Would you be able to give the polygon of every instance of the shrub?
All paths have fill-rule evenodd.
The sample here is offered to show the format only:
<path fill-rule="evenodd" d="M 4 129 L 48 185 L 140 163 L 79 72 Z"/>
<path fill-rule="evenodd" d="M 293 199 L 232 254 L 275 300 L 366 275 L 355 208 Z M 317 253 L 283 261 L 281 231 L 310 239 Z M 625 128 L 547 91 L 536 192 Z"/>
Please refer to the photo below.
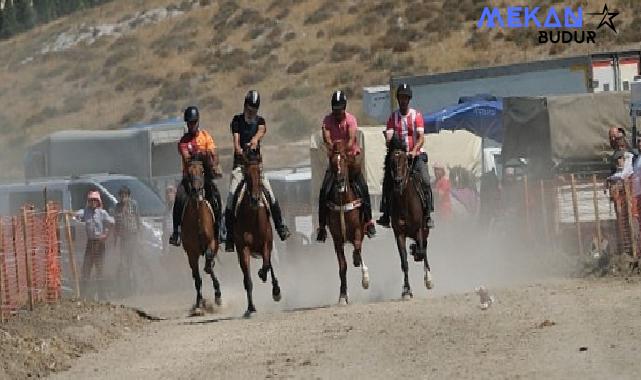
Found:
<path fill-rule="evenodd" d="M 242 86 L 252 85 L 258 83 L 262 81 L 266 78 L 267 74 L 266 72 L 262 70 L 255 69 L 253 70 L 247 71 L 242 74 L 239 79 L 239 85 Z"/>
<path fill-rule="evenodd" d="M 65 97 L 63 102 L 62 113 L 73 113 L 81 111 L 84 107 L 87 101 L 87 97 L 83 95 L 74 94 Z"/>
<path fill-rule="evenodd" d="M 297 60 L 288 66 L 286 72 L 289 74 L 298 74 L 303 72 L 309 67 L 308 63 L 302 60 Z"/>
<path fill-rule="evenodd" d="M 145 107 L 137 106 L 122 116 L 120 120 L 120 124 L 127 125 L 144 120 L 145 114 L 146 116 L 146 111 Z"/>
<path fill-rule="evenodd" d="M 331 9 L 333 9 L 334 5 L 328 6 L 325 4 L 320 7 L 306 17 L 304 21 L 304 25 L 312 25 L 320 23 L 329 19 L 332 15 Z"/>
<path fill-rule="evenodd" d="M 284 39 L 287 43 L 288 42 L 296 38 L 296 33 L 292 31 L 285 33 Z"/>
<path fill-rule="evenodd" d="M 354 45 L 350 45 L 340 42 L 336 42 L 333 46 L 330 53 L 330 57 L 331 61 L 336 62 L 340 62 L 348 60 L 352 58 L 356 54 L 360 53 L 362 49 L 358 46 Z"/>
<path fill-rule="evenodd" d="M 203 108 L 206 108 L 214 110 L 219 110 L 223 108 L 223 103 L 221 99 L 216 96 L 212 94 L 211 94 L 204 97 L 201 102 Z"/>

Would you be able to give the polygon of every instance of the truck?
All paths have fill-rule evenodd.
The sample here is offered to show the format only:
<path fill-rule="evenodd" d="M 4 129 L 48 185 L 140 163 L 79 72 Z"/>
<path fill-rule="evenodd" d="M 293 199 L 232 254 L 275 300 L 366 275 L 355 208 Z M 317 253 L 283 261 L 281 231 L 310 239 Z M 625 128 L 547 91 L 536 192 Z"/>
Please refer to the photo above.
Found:
<path fill-rule="evenodd" d="M 425 75 L 401 76 L 392 76 L 390 80 L 390 88 L 392 92 L 401 83 L 406 82 L 413 88 L 413 104 L 424 113 L 435 112 L 447 106 L 457 103 L 462 96 L 473 96 L 479 94 L 490 94 L 497 97 L 562 95 L 616 91 L 629 91 L 631 83 L 640 72 L 641 50 L 627 50 L 551 59 L 507 65 Z M 391 93 L 390 107 L 395 108 L 395 96 Z M 365 110 L 376 108 L 364 104 Z M 371 99 L 379 99 L 372 96 Z"/>
<path fill-rule="evenodd" d="M 176 149 L 176 144 L 184 132 L 184 124 L 177 121 L 153 125 L 141 126 L 118 130 L 67 130 L 54 132 L 27 148 L 24 160 L 25 180 L 30 181 L 41 178 L 76 176 L 99 173 L 108 173 L 128 175 L 141 179 L 162 193 L 165 185 L 179 178 L 181 165 Z"/>

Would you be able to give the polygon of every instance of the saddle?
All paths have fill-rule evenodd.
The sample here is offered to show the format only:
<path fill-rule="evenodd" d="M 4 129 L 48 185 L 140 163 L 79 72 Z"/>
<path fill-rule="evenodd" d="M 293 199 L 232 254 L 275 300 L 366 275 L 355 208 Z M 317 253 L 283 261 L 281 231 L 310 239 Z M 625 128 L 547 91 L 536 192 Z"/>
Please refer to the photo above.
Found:
<path fill-rule="evenodd" d="M 243 178 L 239 184 L 236 190 L 233 195 L 232 201 L 232 205 L 234 212 L 234 216 L 237 216 L 239 207 L 246 193 L 247 185 L 246 187 L 246 182 Z M 264 188 L 263 190 L 261 200 L 266 209 L 269 217 L 271 212 L 269 205 L 272 203 L 268 192 Z"/>

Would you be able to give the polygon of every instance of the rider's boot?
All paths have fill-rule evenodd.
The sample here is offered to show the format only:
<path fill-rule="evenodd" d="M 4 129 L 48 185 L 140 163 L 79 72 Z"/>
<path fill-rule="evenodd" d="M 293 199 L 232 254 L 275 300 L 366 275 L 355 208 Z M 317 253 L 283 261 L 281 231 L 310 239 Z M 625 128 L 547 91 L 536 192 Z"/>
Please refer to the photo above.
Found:
<path fill-rule="evenodd" d="M 225 250 L 227 252 L 234 252 L 234 241 L 233 224 L 234 224 L 233 217 L 234 219 L 233 211 L 229 209 L 225 209 L 225 225 L 226 229 Z"/>
<path fill-rule="evenodd" d="M 180 227 L 179 225 L 175 225 L 172 233 L 169 239 L 169 243 L 175 246 L 180 246 L 181 244 L 181 236 Z"/>
<path fill-rule="evenodd" d="M 274 201 L 271 205 L 270 209 L 271 209 L 272 216 L 275 226 L 277 232 L 281 241 L 284 241 L 291 236 L 290 232 L 288 228 L 284 223 L 282 217 L 281 210 L 278 201 Z"/>

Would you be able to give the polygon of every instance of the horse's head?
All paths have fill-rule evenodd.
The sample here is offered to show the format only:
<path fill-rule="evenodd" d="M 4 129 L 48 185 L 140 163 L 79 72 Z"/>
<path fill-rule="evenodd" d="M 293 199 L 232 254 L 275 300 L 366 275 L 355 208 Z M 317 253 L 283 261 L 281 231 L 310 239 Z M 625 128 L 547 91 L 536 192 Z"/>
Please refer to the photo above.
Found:
<path fill-rule="evenodd" d="M 261 157 L 257 150 L 246 149 L 243 154 L 244 160 L 244 172 L 245 182 L 247 186 L 250 197 L 252 207 L 257 208 L 260 204 L 262 196 L 261 167 Z"/>
<path fill-rule="evenodd" d="M 409 173 L 410 169 L 405 145 L 395 134 L 389 144 L 388 148 L 390 159 L 390 168 L 394 186 L 394 191 L 400 194 L 403 192 L 409 177 Z"/>
<path fill-rule="evenodd" d="M 188 178 L 190 186 L 190 190 L 192 194 L 202 196 L 204 188 L 205 182 L 205 172 L 204 167 L 205 157 L 199 154 L 195 154 L 197 155 L 192 156 L 188 164 L 187 170 L 188 174 Z"/>
<path fill-rule="evenodd" d="M 346 180 L 348 176 L 348 166 L 346 149 L 345 144 L 342 140 L 338 140 L 333 143 L 329 158 L 330 164 L 330 171 L 333 173 L 339 184 L 339 191 L 343 193 L 346 189 Z"/>

